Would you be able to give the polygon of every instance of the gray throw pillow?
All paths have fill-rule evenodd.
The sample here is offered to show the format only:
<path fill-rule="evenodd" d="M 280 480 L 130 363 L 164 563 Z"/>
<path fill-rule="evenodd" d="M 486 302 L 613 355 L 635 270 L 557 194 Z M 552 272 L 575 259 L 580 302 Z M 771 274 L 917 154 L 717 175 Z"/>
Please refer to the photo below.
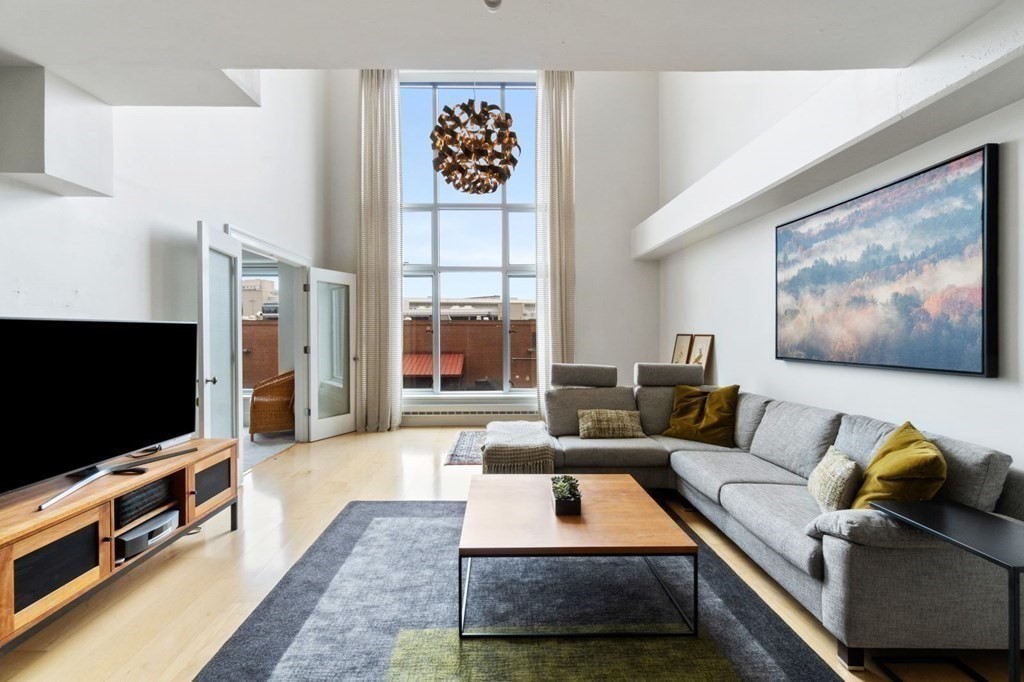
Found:
<path fill-rule="evenodd" d="M 811 473 L 808 479 L 808 490 L 818 503 L 822 511 L 826 513 L 850 508 L 853 501 L 862 483 L 863 475 L 859 465 L 840 451 L 833 445 Z"/>

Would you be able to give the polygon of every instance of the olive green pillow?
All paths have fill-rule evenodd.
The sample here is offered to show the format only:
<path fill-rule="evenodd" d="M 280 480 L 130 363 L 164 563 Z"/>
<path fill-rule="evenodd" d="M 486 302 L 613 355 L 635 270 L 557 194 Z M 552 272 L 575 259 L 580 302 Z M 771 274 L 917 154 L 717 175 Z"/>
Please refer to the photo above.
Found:
<path fill-rule="evenodd" d="M 738 385 L 727 386 L 711 391 L 703 391 L 697 387 L 681 385 L 675 387 L 673 409 L 668 428 L 662 435 L 728 447 L 735 447 L 735 424 L 739 389 Z"/>
<path fill-rule="evenodd" d="M 592 409 L 588 410 L 578 410 L 580 439 L 623 438 L 645 438 L 638 411 L 615 410 L 605 409 Z"/>
<path fill-rule="evenodd" d="M 852 509 L 871 509 L 869 502 L 887 500 L 910 501 L 926 501 L 932 499 L 945 482 L 947 471 L 946 461 L 937 447 L 925 438 L 910 422 L 906 422 L 890 435 L 875 455 L 864 473 L 864 480 L 852 505 Z"/>

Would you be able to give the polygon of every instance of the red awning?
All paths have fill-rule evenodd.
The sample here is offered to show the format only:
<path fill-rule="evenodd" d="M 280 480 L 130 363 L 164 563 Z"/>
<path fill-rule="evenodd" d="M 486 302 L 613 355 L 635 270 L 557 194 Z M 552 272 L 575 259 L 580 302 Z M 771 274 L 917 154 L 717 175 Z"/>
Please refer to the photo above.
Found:
<path fill-rule="evenodd" d="M 432 354 L 426 353 L 413 353 L 403 355 L 403 376 L 408 377 L 429 377 L 433 376 Z M 464 369 L 464 353 L 441 353 L 441 377 L 461 377 Z"/>

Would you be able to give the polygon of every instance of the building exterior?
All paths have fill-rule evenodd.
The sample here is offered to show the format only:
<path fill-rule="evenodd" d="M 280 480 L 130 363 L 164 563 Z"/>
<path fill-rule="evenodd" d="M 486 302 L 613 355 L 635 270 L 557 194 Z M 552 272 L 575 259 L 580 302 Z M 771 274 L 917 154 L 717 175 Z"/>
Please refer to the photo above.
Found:
<path fill-rule="evenodd" d="M 271 280 L 252 278 L 243 278 L 242 283 L 242 313 L 243 319 L 262 319 L 263 304 L 278 301 L 277 283 Z"/>

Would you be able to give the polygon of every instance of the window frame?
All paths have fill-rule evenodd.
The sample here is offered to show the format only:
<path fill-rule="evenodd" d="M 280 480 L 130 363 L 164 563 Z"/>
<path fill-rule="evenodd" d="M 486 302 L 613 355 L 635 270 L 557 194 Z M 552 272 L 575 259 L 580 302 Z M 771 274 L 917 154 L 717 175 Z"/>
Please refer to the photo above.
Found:
<path fill-rule="evenodd" d="M 431 327 L 437 332 L 432 335 L 433 380 L 431 388 L 403 388 L 403 396 L 412 397 L 437 396 L 453 397 L 474 395 L 492 397 L 531 394 L 535 393 L 535 388 L 512 388 L 511 383 L 511 326 L 510 277 L 537 277 L 536 257 L 533 264 L 510 264 L 510 213 L 536 213 L 536 201 L 509 203 L 507 186 L 503 183 L 498 193 L 501 201 L 464 203 L 439 201 L 440 184 L 443 180 L 437 172 L 432 172 L 432 202 L 405 202 L 403 193 L 401 208 L 403 216 L 408 212 L 430 212 L 432 264 L 411 264 L 403 262 L 402 268 L 403 288 L 405 277 L 431 277 Z M 441 312 L 440 289 L 443 273 L 470 273 L 496 272 L 501 274 L 502 290 L 502 389 L 490 391 L 443 391 L 441 377 Z M 441 211 L 500 211 L 502 226 L 502 262 L 500 266 L 444 266 L 440 264 L 440 241 L 439 218 Z M 439 90 L 465 88 L 496 89 L 500 91 L 500 108 L 505 111 L 506 91 L 510 89 L 536 90 L 536 82 L 524 81 L 507 82 L 497 81 L 402 81 L 399 89 L 430 89 L 432 93 L 432 124 L 436 123 L 439 113 Z"/>

